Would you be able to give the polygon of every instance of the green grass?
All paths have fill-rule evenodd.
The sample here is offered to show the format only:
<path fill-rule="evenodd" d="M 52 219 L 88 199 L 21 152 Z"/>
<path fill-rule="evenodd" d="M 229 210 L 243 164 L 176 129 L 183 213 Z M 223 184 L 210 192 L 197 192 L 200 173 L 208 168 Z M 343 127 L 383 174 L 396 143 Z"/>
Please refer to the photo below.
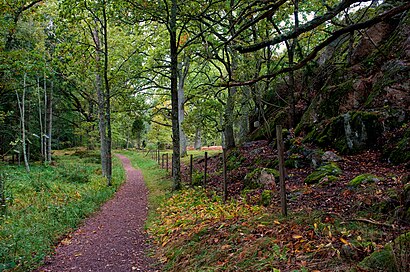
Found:
<path fill-rule="evenodd" d="M 0 271 L 28 271 L 38 266 L 46 255 L 50 254 L 54 245 L 63 237 L 76 228 L 82 220 L 98 209 L 105 202 L 111 198 L 125 178 L 125 174 L 118 159 L 114 159 L 113 176 L 113 187 L 106 187 L 106 181 L 101 176 L 100 166 L 88 158 L 96 156 L 90 153 L 90 157 L 84 156 L 66 155 L 56 156 L 56 166 L 31 165 L 31 173 L 27 174 L 23 167 L 4 165 L 0 165 L 0 173 L 2 173 L 5 184 L 6 210 L 0 217 Z"/>

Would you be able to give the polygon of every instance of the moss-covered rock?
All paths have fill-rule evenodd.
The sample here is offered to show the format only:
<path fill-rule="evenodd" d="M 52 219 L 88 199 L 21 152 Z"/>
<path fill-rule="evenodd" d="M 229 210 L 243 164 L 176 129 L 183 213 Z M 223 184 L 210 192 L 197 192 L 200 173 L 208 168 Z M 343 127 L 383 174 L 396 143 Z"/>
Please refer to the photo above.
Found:
<path fill-rule="evenodd" d="M 363 184 L 368 183 L 372 183 L 377 182 L 381 180 L 380 178 L 374 175 L 370 174 L 362 174 L 357 176 L 348 183 L 349 186 L 357 187 Z"/>
<path fill-rule="evenodd" d="M 377 113 L 369 112 L 350 112 L 345 114 L 341 115 L 319 125 L 307 135 L 304 142 L 313 142 L 324 147 L 332 147 L 342 153 L 349 154 L 356 153 L 365 149 L 375 147 L 377 144 L 377 139 L 381 136 L 383 129 L 379 120 L 379 117 Z"/>
<path fill-rule="evenodd" d="M 410 255 L 410 232 L 398 236 L 393 242 L 386 245 L 382 250 L 374 252 L 374 253 L 364 259 L 359 265 L 363 270 L 371 272 L 394 272 L 409 271 L 410 265 L 409 261 Z"/>
<path fill-rule="evenodd" d="M 244 188 L 245 190 L 261 188 L 268 187 L 272 187 L 275 183 L 276 179 L 277 181 L 279 177 L 279 173 L 277 170 L 269 168 L 256 168 L 251 172 L 246 175 L 243 182 L 244 182 Z"/>
<path fill-rule="evenodd" d="M 393 151 L 390 153 L 389 157 L 389 161 L 395 164 L 408 163 L 410 160 L 410 126 L 406 131 L 403 137 L 397 144 Z"/>
<path fill-rule="evenodd" d="M 337 180 L 337 177 L 341 175 L 342 171 L 339 167 L 335 162 L 331 162 L 331 163 L 321 166 L 307 177 L 304 182 L 308 184 L 323 183 L 328 183 L 333 182 Z"/>

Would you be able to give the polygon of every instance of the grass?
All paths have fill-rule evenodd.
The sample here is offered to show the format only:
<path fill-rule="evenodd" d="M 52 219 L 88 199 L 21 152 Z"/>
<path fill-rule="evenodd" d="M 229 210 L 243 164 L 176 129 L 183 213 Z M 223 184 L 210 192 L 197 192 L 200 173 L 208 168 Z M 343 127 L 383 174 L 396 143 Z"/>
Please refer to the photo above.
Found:
<path fill-rule="evenodd" d="M 2 173 L 5 185 L 6 209 L 0 217 L 0 271 L 28 271 L 38 266 L 46 255 L 50 254 L 54 245 L 63 237 L 76 228 L 82 220 L 95 211 L 112 196 L 125 178 L 125 174 L 118 160 L 114 158 L 113 177 L 113 186 L 107 188 L 106 181 L 100 176 L 100 166 L 92 158 L 96 158 L 96 154 L 91 153 L 79 156 L 72 152 L 64 155 L 60 151 L 60 155 L 55 157 L 56 162 L 55 166 L 46 166 L 37 164 L 31 165 L 31 174 L 26 174 L 24 167 L 4 165 L 0 165 L 0 172 Z"/>

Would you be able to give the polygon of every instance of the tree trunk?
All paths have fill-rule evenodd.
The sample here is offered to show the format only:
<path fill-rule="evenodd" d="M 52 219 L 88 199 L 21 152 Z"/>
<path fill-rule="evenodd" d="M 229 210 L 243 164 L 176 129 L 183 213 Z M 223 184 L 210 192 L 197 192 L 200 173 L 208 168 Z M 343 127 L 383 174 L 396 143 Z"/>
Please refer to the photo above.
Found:
<path fill-rule="evenodd" d="M 194 147 L 196 150 L 200 150 L 202 145 L 201 140 L 201 130 L 202 129 L 198 128 L 196 130 L 195 136 Z"/>
<path fill-rule="evenodd" d="M 107 165 L 107 185 L 110 186 L 112 185 L 112 139 L 111 116 L 111 108 L 110 103 L 111 97 L 109 81 L 108 76 L 109 63 L 108 62 L 108 33 L 107 22 L 106 5 L 106 1 L 103 1 L 103 27 L 104 49 L 104 78 L 105 88 L 106 106 L 105 110 L 106 110 L 107 134 L 106 140 L 107 148 L 106 146 L 107 157 L 106 161 Z"/>
<path fill-rule="evenodd" d="M 234 96 L 236 92 L 236 87 L 228 87 L 228 94 L 226 103 L 225 107 L 224 120 L 224 134 L 225 148 L 228 149 L 235 147 L 234 128 L 233 130 L 234 118 L 234 107 L 235 103 Z M 229 75 L 230 82 L 234 77 L 235 72 L 237 68 L 237 66 L 235 54 L 232 49 L 228 46 L 226 50 L 228 58 L 228 67 L 227 67 Z M 230 3 L 231 8 L 229 12 L 229 20 L 231 27 L 230 33 L 233 37 L 235 34 L 235 30 L 233 26 L 235 23 L 233 18 L 232 11 L 234 6 L 234 2 L 235 1 L 231 0 Z M 231 59 L 229 63 L 229 56 L 231 56 Z"/>
<path fill-rule="evenodd" d="M 42 106 L 40 91 L 40 86 L 39 77 L 37 77 L 37 87 L 38 105 L 38 112 L 40 131 L 39 136 L 40 142 L 40 146 L 41 158 L 44 162 L 44 149 L 43 130 L 43 122 L 42 113 L 42 109 L 41 104 Z"/>
<path fill-rule="evenodd" d="M 47 89 L 47 83 L 46 74 L 44 71 L 44 83 L 43 87 L 44 91 L 44 128 L 42 133 L 43 149 L 43 153 L 42 155 L 44 159 L 44 161 L 47 161 L 47 127 L 48 121 L 47 123 L 48 116 L 47 111 L 48 113 L 48 107 L 47 109 L 48 104 Z"/>
<path fill-rule="evenodd" d="M 51 156 L 52 146 L 52 130 L 53 118 L 52 120 L 53 111 L 52 106 L 53 108 L 53 81 L 51 81 L 50 91 L 49 95 L 47 99 L 47 111 L 48 119 L 47 136 L 47 154 L 46 159 L 49 164 L 52 160 Z"/>
<path fill-rule="evenodd" d="M 231 86 L 228 90 L 228 95 L 226 104 L 225 108 L 224 119 L 224 134 L 225 148 L 228 149 L 235 147 L 235 142 L 233 125 L 234 113 L 234 97 L 233 97 L 236 92 L 236 88 Z"/>
<path fill-rule="evenodd" d="M 99 37 L 97 28 L 93 32 L 93 37 L 96 48 L 96 54 L 95 58 L 96 62 L 96 88 L 98 103 L 99 128 L 100 138 L 101 166 L 102 164 L 102 175 L 107 178 L 107 152 L 106 129 L 107 131 L 105 108 L 105 97 L 102 88 L 102 81 L 100 73 L 101 72 L 100 63 L 100 55 L 101 49 Z"/>
<path fill-rule="evenodd" d="M 181 153 L 181 157 L 183 157 L 187 155 L 187 139 L 184 131 L 182 127 L 182 124 L 184 120 L 184 107 L 185 101 L 184 88 L 185 80 L 188 74 L 189 69 L 190 61 L 188 56 L 185 56 L 184 61 L 178 64 L 178 73 L 179 77 L 178 86 L 178 100 L 179 108 L 178 106 L 179 118 L 180 139 Z"/>
<path fill-rule="evenodd" d="M 250 111 L 250 107 L 248 101 L 251 96 L 252 98 L 252 93 L 250 87 L 246 86 L 242 88 L 241 103 L 241 115 L 239 121 L 239 128 L 238 139 L 239 143 L 243 143 L 246 139 L 246 138 L 249 133 L 250 124 L 249 126 Z M 258 88 L 258 84 L 255 84 L 255 88 Z"/>
<path fill-rule="evenodd" d="M 291 109 L 291 123 L 293 127 L 296 126 L 296 93 L 297 93 L 295 81 L 294 72 L 292 69 L 289 73 L 289 87 L 291 94 L 291 99 L 290 103 Z M 288 53 L 289 65 L 291 68 L 294 64 L 294 61 L 295 49 L 298 42 L 298 38 L 294 38 L 290 47 L 288 45 Z M 300 0 L 295 0 L 294 3 L 294 19 L 295 21 L 294 30 L 296 33 L 299 27 L 299 17 L 298 19 L 299 8 L 298 1 Z"/>
<path fill-rule="evenodd" d="M 26 83 L 26 73 L 24 74 L 23 85 L 23 92 L 21 102 L 17 90 L 16 91 L 17 100 L 19 108 L 20 114 L 20 119 L 22 138 L 22 149 L 24 162 L 27 174 L 28 173 L 30 173 L 30 169 L 28 161 L 27 153 L 26 148 L 26 142 L 25 121 L 25 103 Z"/>
<path fill-rule="evenodd" d="M 171 89 L 172 119 L 172 130 L 173 152 L 172 168 L 173 176 L 173 190 L 179 190 L 181 186 L 180 159 L 180 137 L 179 120 L 178 87 L 177 83 L 178 79 L 178 63 L 177 56 L 178 58 L 177 43 L 176 18 L 177 16 L 177 0 L 172 0 L 171 12 L 170 13 L 169 29 L 168 29 L 170 36 L 170 56 L 171 60 L 170 64 L 171 68 Z"/>

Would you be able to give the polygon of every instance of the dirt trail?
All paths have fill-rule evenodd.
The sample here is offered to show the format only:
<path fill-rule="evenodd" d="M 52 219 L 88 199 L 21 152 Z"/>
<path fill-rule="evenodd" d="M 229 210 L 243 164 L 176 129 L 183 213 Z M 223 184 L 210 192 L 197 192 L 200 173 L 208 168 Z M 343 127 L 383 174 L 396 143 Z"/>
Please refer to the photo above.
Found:
<path fill-rule="evenodd" d="M 88 271 L 106 272 L 139 271 L 156 271 L 152 264 L 155 261 L 146 255 L 149 249 L 143 227 L 147 214 L 147 190 L 145 186 L 141 172 L 133 168 L 130 163 L 129 159 L 121 155 L 117 155 L 121 160 L 127 173 L 127 179 L 125 183 L 111 200 L 104 204 L 99 212 L 94 216 L 86 220 L 83 225 L 76 231 L 72 235 L 71 240 L 65 239 L 56 249 L 56 253 L 47 260 L 45 265 L 37 271 L 39 272 Z"/>

